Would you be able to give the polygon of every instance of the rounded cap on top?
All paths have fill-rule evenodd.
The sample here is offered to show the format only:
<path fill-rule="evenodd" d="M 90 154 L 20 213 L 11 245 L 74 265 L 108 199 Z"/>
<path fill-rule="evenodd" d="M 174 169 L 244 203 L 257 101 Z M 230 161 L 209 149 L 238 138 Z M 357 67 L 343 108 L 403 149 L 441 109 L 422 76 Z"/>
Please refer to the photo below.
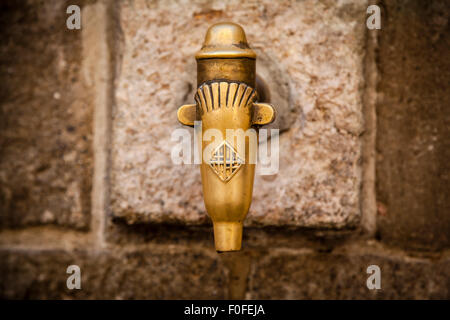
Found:
<path fill-rule="evenodd" d="M 255 59 L 257 54 L 249 47 L 244 30 L 240 25 L 229 22 L 223 22 L 212 25 L 207 31 L 203 45 L 200 51 L 195 55 L 196 59 L 219 58 L 248 58 Z"/>

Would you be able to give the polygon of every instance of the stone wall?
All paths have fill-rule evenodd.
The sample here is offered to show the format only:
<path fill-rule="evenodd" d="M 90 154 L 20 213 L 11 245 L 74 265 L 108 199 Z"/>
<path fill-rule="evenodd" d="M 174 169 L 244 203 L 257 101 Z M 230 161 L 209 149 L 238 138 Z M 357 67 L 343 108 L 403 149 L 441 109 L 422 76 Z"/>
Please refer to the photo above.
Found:
<path fill-rule="evenodd" d="M 210 299 L 238 298 L 255 299 L 333 299 L 450 298 L 450 213 L 447 197 L 449 186 L 449 79 L 449 5 L 444 1 L 397 0 L 380 2 L 382 22 L 380 31 L 366 29 L 368 2 L 356 0 L 334 1 L 152 1 L 138 0 L 118 2 L 105 0 L 63 1 L 6 1 L 0 3 L 2 33 L 0 46 L 0 297 L 7 298 Z M 253 201 L 244 232 L 244 251 L 237 253 L 216 254 L 211 227 L 203 205 L 199 169 L 193 165 L 173 165 L 170 159 L 171 132 L 178 127 L 175 110 L 183 103 L 192 103 L 196 79 L 194 53 L 199 49 L 207 28 L 220 20 L 240 23 L 259 58 L 256 72 L 267 83 L 272 103 L 279 107 L 279 119 L 274 126 L 280 129 L 280 171 L 273 176 L 256 175 Z M 82 27 L 79 31 L 66 29 L 66 9 L 71 3 L 81 6 Z M 68 265 L 80 266 L 82 290 L 69 290 L 66 285 Z M 366 284 L 370 264 L 381 267 L 381 290 L 369 290 Z"/>

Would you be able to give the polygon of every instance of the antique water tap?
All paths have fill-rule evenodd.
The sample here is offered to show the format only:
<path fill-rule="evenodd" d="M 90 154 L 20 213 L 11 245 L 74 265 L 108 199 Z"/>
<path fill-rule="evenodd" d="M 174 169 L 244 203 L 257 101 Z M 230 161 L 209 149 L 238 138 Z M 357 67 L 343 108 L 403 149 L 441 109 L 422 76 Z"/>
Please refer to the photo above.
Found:
<path fill-rule="evenodd" d="M 215 245 L 218 252 L 241 250 L 243 223 L 251 204 L 257 149 L 257 127 L 271 123 L 275 118 L 275 110 L 270 104 L 256 103 L 257 93 L 255 89 L 256 67 L 256 54 L 248 45 L 245 33 L 242 27 L 233 23 L 218 23 L 208 29 L 203 46 L 195 57 L 197 61 L 197 91 L 195 95 L 196 104 L 182 105 L 177 112 L 178 119 L 183 125 L 194 126 L 194 121 L 201 121 L 202 140 L 199 151 L 202 156 L 201 172 L 204 200 L 207 211 L 213 222 Z"/>

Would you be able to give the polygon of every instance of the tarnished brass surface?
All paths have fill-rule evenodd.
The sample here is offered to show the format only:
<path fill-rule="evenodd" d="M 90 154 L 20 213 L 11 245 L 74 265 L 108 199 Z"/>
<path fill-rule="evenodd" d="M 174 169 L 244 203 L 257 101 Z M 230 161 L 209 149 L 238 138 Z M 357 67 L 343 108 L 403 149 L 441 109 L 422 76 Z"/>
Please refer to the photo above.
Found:
<path fill-rule="evenodd" d="M 179 107 L 179 108 L 177 112 L 177 117 L 180 123 L 187 126 L 194 126 L 194 122 L 196 119 L 196 109 L 197 105 L 195 104 L 189 104 Z"/>
<path fill-rule="evenodd" d="M 253 108 L 252 125 L 265 125 L 271 123 L 275 120 L 276 116 L 276 111 L 273 107 L 272 105 L 264 103 L 253 103 Z"/>
<path fill-rule="evenodd" d="M 198 86 L 205 82 L 215 80 L 220 80 L 237 81 L 242 82 L 252 87 L 255 87 L 255 59 L 241 58 L 237 59 L 231 58 L 225 58 L 217 59 L 209 58 L 205 59 L 197 60 L 197 82 Z"/>
<path fill-rule="evenodd" d="M 202 179 L 204 200 L 207 211 L 213 222 L 215 243 L 216 250 L 220 252 L 241 250 L 243 223 L 251 204 L 255 166 L 251 160 L 255 158 L 257 146 L 257 135 L 252 136 L 252 126 L 258 127 L 272 122 L 275 118 L 275 110 L 270 104 L 256 103 L 257 93 L 255 89 L 256 65 L 256 55 L 247 42 L 244 30 L 239 25 L 232 23 L 218 23 L 208 29 L 203 46 L 196 55 L 197 63 L 197 91 L 195 97 L 196 104 L 183 105 L 178 109 L 177 118 L 183 125 L 193 126 L 195 120 L 202 120 L 202 154 L 203 160 L 200 166 Z M 238 138 L 226 134 L 231 129 L 250 134 L 240 144 Z M 211 128 L 222 134 L 223 139 L 207 139 Z"/>
<path fill-rule="evenodd" d="M 196 53 L 195 58 L 198 60 L 212 58 L 245 58 L 256 59 L 256 54 L 248 45 L 245 33 L 242 27 L 237 24 L 229 22 L 224 23 L 219 23 L 212 26 L 208 29 L 203 45 L 200 51 Z"/>

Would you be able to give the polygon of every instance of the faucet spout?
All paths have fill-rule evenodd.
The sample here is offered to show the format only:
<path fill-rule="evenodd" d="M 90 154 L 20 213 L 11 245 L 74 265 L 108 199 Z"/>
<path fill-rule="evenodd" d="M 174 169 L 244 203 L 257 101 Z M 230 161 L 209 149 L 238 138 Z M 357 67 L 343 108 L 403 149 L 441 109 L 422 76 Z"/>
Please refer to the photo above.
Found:
<path fill-rule="evenodd" d="M 269 104 L 256 102 L 258 93 L 255 88 L 256 68 L 256 54 L 248 45 L 245 33 L 241 26 L 233 23 L 218 23 L 208 29 L 203 46 L 196 55 L 197 65 L 197 91 L 194 98 L 196 103 L 185 105 L 179 108 L 177 113 L 178 119 L 184 125 L 193 126 L 195 121 L 202 121 L 202 141 L 201 146 L 202 162 L 200 166 L 204 200 L 207 211 L 213 222 L 215 245 L 217 252 L 237 251 L 241 249 L 243 228 L 243 222 L 249 210 L 252 197 L 258 137 L 256 129 L 275 120 L 275 109 Z"/>

